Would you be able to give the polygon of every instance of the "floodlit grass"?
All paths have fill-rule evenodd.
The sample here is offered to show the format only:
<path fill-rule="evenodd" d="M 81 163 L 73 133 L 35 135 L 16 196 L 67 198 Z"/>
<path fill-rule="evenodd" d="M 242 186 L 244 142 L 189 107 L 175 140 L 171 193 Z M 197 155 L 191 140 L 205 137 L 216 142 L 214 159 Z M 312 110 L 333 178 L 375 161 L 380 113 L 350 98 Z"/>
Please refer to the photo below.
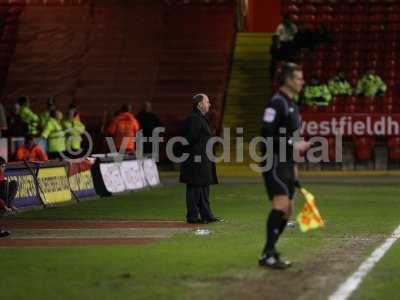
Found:
<path fill-rule="evenodd" d="M 264 242 L 265 220 L 269 207 L 263 186 L 258 184 L 231 184 L 212 187 L 211 203 L 216 215 L 222 217 L 227 222 L 205 226 L 213 230 L 213 235 L 200 237 L 190 233 L 181 234 L 172 238 L 144 246 L 121 246 L 27 249 L 0 249 L 2 264 L 0 270 L 2 293 L 1 299 L 189 299 L 217 299 L 224 295 L 230 295 L 230 286 L 225 281 L 262 279 L 265 285 L 274 273 L 260 269 L 257 265 L 257 258 Z M 329 248 L 334 249 L 343 243 L 343 237 L 380 237 L 384 239 L 400 222 L 398 215 L 400 204 L 398 197 L 400 190 L 399 185 L 365 184 L 341 184 L 317 183 L 306 186 L 315 194 L 320 211 L 326 222 L 326 228 L 304 235 L 296 229 L 287 229 L 279 244 L 280 250 L 288 257 L 303 264 Z M 148 219 L 183 220 L 185 212 L 185 190 L 183 184 L 120 196 L 89 201 L 73 206 L 24 213 L 19 215 L 18 219 Z M 398 278 L 399 245 L 396 246 L 366 281 L 356 296 L 360 299 L 376 299 L 386 295 L 395 295 L 395 278 Z M 346 273 L 350 274 L 377 244 L 363 251 L 364 255 L 348 265 L 352 268 Z M 392 293 L 386 294 L 385 284 L 393 286 Z M 321 299 L 333 291 L 321 290 Z M 297 208 L 301 209 L 302 201 L 297 201 Z M 386 280 L 393 274 L 393 280 Z M 260 294 L 260 299 L 268 298 Z M 329 266 L 325 273 L 330 273 Z M 369 297 L 369 290 L 374 297 Z"/>

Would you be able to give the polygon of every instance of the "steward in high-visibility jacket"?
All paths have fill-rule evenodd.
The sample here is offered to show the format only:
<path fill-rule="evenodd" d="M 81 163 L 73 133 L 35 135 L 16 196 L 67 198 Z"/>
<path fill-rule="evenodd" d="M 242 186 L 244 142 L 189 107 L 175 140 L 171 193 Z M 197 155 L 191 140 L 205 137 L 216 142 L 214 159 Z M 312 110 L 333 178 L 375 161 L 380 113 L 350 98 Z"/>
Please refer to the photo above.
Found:
<path fill-rule="evenodd" d="M 336 76 L 329 80 L 328 85 L 328 87 L 332 96 L 351 96 L 353 91 L 351 86 L 350 83 L 346 80 L 345 75 L 341 72 L 336 75 Z"/>
<path fill-rule="evenodd" d="M 371 72 L 370 72 L 366 74 L 358 81 L 356 90 L 356 94 L 360 96 L 380 96 L 384 95 L 387 89 L 387 87 L 381 77 Z"/>
<path fill-rule="evenodd" d="M 62 118 L 62 113 L 59 111 L 52 111 L 50 114 L 50 118 L 46 124 L 41 135 L 43 138 L 48 140 L 48 149 L 50 158 L 60 158 L 60 153 L 65 152 L 66 148 L 65 133 L 61 124 Z"/>
<path fill-rule="evenodd" d="M 107 129 L 107 134 L 112 135 L 114 140 L 115 146 L 118 151 L 125 146 L 125 151 L 130 152 L 134 151 L 135 147 L 135 140 L 136 134 L 139 130 L 140 126 L 136 118 L 132 115 L 131 111 L 131 107 L 128 105 L 124 105 L 121 109 L 119 114 L 114 118 L 110 124 Z"/>
<path fill-rule="evenodd" d="M 81 150 L 82 138 L 82 136 L 85 131 L 85 125 L 81 122 L 79 113 L 75 110 L 70 110 L 69 113 L 70 114 L 68 119 L 63 122 L 63 126 L 65 130 L 66 134 L 66 144 L 69 145 L 69 143 L 71 148 L 74 152 L 80 150 Z"/>
<path fill-rule="evenodd" d="M 306 105 L 328 106 L 332 98 L 332 96 L 327 85 L 323 84 L 321 84 L 316 80 L 312 80 L 310 85 L 306 86 L 304 89 L 304 100 Z"/>
<path fill-rule="evenodd" d="M 19 115 L 22 120 L 22 121 L 26 123 L 28 127 L 28 134 L 33 136 L 37 136 L 39 133 L 38 127 L 39 123 L 39 118 L 37 114 L 32 111 L 30 107 L 29 98 L 25 96 L 19 98 L 18 102 L 20 106 L 20 108 Z"/>
<path fill-rule="evenodd" d="M 43 129 L 50 118 L 50 112 L 57 109 L 56 106 L 55 102 L 55 98 L 54 97 L 50 97 L 47 102 L 47 111 L 46 111 L 40 115 L 40 127 Z"/>
<path fill-rule="evenodd" d="M 28 136 L 25 140 L 25 144 L 20 146 L 17 150 L 16 153 L 16 160 L 19 161 L 48 161 L 48 158 L 46 154 L 39 144 L 35 144 L 34 140 L 32 136 Z"/>

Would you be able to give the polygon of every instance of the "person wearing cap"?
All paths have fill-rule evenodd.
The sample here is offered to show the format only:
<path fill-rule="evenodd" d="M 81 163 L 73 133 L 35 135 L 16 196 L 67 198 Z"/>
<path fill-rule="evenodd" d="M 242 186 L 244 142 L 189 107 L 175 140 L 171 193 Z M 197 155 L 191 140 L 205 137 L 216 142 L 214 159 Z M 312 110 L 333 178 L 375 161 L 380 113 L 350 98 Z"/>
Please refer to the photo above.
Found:
<path fill-rule="evenodd" d="M 48 161 L 48 158 L 46 154 L 39 144 L 34 143 L 34 138 L 31 136 L 27 136 L 25 139 L 25 144 L 20 146 L 17 150 L 16 153 L 15 157 L 16 161 Z"/>
<path fill-rule="evenodd" d="M 207 155 L 206 146 L 212 135 L 208 121 L 205 116 L 209 112 L 211 104 L 207 95 L 203 94 L 198 94 L 193 97 L 193 110 L 188 116 L 184 122 L 182 134 L 187 143 L 182 152 L 188 154 L 188 158 L 181 164 L 180 173 L 180 182 L 186 184 L 186 198 L 187 210 L 186 219 L 188 223 L 207 223 L 220 221 L 212 212 L 209 200 L 209 186 L 218 183 L 215 164 Z"/>

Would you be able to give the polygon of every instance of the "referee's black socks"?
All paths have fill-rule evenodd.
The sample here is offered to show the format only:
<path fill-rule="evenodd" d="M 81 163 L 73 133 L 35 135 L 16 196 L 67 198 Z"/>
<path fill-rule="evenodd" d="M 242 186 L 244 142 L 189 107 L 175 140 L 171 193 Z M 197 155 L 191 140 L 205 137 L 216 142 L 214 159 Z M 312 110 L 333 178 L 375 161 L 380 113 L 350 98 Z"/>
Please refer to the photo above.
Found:
<path fill-rule="evenodd" d="M 286 227 L 288 222 L 288 219 L 284 218 L 282 218 L 282 220 L 280 228 L 280 234 L 282 234 Z"/>
<path fill-rule="evenodd" d="M 277 242 L 281 233 L 286 225 L 284 221 L 284 212 L 281 211 L 276 209 L 272 209 L 269 215 L 267 222 L 267 242 L 262 253 L 271 252 L 275 250 L 275 245 Z"/>

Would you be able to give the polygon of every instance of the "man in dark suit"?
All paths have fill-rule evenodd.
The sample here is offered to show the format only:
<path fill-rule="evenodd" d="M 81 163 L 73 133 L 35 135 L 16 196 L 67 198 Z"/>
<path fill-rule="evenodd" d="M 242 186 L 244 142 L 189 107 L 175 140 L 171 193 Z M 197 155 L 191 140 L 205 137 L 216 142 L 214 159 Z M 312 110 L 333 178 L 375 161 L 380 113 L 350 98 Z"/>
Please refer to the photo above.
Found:
<path fill-rule="evenodd" d="M 208 122 L 205 116 L 209 111 L 211 105 L 208 96 L 204 94 L 198 94 L 193 97 L 193 110 L 185 120 L 183 128 L 183 136 L 189 144 L 184 147 L 184 153 L 188 153 L 188 158 L 181 165 L 180 182 L 187 185 L 186 195 L 187 213 L 186 218 L 188 223 L 207 223 L 219 221 L 213 214 L 210 207 L 209 198 L 209 185 L 218 183 L 215 164 L 207 155 L 206 147 L 207 143 L 212 136 Z"/>

